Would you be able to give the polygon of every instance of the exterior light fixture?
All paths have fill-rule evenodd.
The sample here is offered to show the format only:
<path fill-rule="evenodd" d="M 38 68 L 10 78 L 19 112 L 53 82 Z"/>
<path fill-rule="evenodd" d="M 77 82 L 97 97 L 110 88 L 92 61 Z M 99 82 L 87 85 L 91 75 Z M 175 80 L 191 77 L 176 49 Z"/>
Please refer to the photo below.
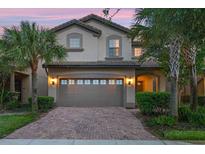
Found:
<path fill-rule="evenodd" d="M 130 77 L 127 78 L 127 83 L 129 86 L 132 85 L 132 78 Z"/>
<path fill-rule="evenodd" d="M 51 86 L 52 85 L 55 85 L 56 84 L 56 80 L 53 76 L 50 81 Z"/>

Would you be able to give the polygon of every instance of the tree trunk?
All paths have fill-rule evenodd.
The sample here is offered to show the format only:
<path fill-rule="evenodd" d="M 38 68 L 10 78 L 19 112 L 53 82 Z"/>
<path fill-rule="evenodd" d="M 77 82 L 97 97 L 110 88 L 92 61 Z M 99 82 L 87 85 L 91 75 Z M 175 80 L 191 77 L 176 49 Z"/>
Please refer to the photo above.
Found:
<path fill-rule="evenodd" d="M 170 114 L 175 117 L 178 117 L 178 94 L 177 96 L 178 92 L 178 83 L 176 79 L 172 77 L 171 78 L 171 87 L 170 102 Z"/>
<path fill-rule="evenodd" d="M 190 67 L 190 99 L 191 107 L 192 111 L 196 111 L 197 106 L 198 102 L 197 89 L 197 76 L 196 69 L 196 65 L 192 65 L 194 66 Z"/>
<path fill-rule="evenodd" d="M 35 113 L 38 111 L 37 95 L 37 70 L 32 70 L 32 112 Z"/>
<path fill-rule="evenodd" d="M 0 109 L 4 110 L 4 104 L 3 100 L 5 91 L 5 81 L 6 80 L 2 79 L 2 85 L 1 89 L 2 87 L 1 91 L 0 102 Z"/>
<path fill-rule="evenodd" d="M 175 117 L 178 118 L 178 80 L 179 76 L 180 62 L 179 63 L 180 55 L 180 50 L 182 42 L 182 40 L 180 36 L 176 37 L 175 35 L 174 37 L 170 37 L 170 41 L 168 45 L 169 49 L 168 51 L 169 53 L 169 62 L 170 74 L 171 86 L 170 103 L 170 114 Z"/>

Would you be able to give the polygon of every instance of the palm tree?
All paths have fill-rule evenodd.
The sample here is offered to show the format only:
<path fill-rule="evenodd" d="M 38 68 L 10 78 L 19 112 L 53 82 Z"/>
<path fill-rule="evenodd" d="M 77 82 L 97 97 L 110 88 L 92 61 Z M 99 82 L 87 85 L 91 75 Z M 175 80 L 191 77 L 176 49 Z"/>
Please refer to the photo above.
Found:
<path fill-rule="evenodd" d="M 161 51 L 162 52 L 166 51 L 168 55 L 169 77 L 171 84 L 170 106 L 170 110 L 171 114 L 172 115 L 176 117 L 178 116 L 178 83 L 179 77 L 180 55 L 180 50 L 183 42 L 183 38 L 181 36 L 180 29 L 181 21 L 176 18 L 177 14 L 175 14 L 176 9 L 140 9 L 142 10 L 137 9 L 136 11 L 135 18 L 136 23 L 134 24 L 132 34 L 134 36 L 139 36 L 141 41 L 142 41 L 144 46 L 147 50 L 147 52 L 151 51 L 151 53 L 157 55 L 155 54 L 161 55 Z"/>
<path fill-rule="evenodd" d="M 30 23 L 27 21 L 23 21 L 20 23 L 20 27 L 13 26 L 12 28 L 4 28 L 4 33 L 2 39 L 4 43 L 4 45 L 5 51 L 8 57 L 12 58 L 15 63 L 15 65 L 20 66 L 24 68 L 26 68 L 30 67 L 32 72 L 32 109 L 33 113 L 38 111 L 37 98 L 37 73 L 38 65 L 40 61 L 46 61 L 44 62 L 48 63 L 52 62 L 55 59 L 62 59 L 65 55 L 66 54 L 65 50 L 62 46 L 57 44 L 55 33 L 49 30 L 39 26 L 35 23 Z"/>

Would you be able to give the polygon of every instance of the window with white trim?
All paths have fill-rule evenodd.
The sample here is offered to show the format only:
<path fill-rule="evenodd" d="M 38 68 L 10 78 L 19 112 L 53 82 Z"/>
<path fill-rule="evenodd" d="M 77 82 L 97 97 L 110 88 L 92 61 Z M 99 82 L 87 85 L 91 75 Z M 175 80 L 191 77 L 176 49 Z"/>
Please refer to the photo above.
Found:
<path fill-rule="evenodd" d="M 67 47 L 70 49 L 81 49 L 82 47 L 82 35 L 78 33 L 70 33 L 72 34 L 68 34 L 67 37 Z"/>
<path fill-rule="evenodd" d="M 118 39 L 110 39 L 109 42 L 108 46 L 109 44 L 109 57 L 119 57 L 120 55 L 120 40 Z"/>
<path fill-rule="evenodd" d="M 133 49 L 133 56 L 136 57 L 140 57 L 142 54 L 142 48 L 136 47 L 134 48 Z"/>

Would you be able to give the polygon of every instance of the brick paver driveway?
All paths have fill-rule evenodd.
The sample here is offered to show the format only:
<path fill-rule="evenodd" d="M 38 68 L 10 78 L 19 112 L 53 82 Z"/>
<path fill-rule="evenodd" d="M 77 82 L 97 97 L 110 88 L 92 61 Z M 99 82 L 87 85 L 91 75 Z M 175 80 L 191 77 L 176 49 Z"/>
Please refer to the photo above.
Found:
<path fill-rule="evenodd" d="M 37 121 L 17 130 L 5 138 L 30 139 L 38 139 L 36 138 L 43 139 L 137 139 L 152 140 L 156 138 L 144 129 L 140 121 L 128 110 L 124 108 L 118 107 L 109 107 L 105 108 L 101 107 L 85 108 L 63 107 L 59 107 L 49 112 L 45 117 L 43 117 Z"/>

